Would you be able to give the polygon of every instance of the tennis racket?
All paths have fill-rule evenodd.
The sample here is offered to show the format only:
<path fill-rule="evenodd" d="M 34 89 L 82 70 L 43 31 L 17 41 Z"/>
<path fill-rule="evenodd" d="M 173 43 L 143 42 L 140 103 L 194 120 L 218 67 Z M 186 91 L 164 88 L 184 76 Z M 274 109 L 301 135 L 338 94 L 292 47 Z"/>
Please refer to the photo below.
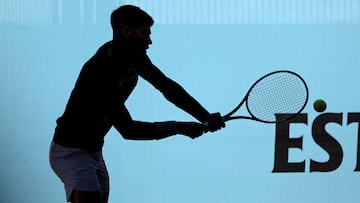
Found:
<path fill-rule="evenodd" d="M 309 93 L 307 85 L 304 79 L 296 73 L 286 70 L 281 70 L 266 74 L 257 80 L 249 89 L 242 101 L 231 111 L 224 116 L 222 120 L 227 121 L 237 119 L 248 119 L 265 123 L 275 123 L 284 122 L 300 114 L 307 104 Z M 240 116 L 234 115 L 244 104 L 249 114 L 248 116 L 238 115 Z M 281 119 L 277 118 L 276 114 L 282 114 Z"/>

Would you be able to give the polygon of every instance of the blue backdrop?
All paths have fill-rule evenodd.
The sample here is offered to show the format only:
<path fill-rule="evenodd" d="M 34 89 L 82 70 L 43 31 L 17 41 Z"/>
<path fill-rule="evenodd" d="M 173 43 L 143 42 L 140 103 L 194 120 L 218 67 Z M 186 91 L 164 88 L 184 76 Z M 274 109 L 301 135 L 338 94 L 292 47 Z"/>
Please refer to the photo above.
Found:
<path fill-rule="evenodd" d="M 199 203 L 278 202 L 319 202 L 355 202 L 359 196 L 360 176 L 355 169 L 357 162 L 358 122 L 348 124 L 348 112 L 360 112 L 359 80 L 360 50 L 360 2 L 356 0 L 293 0 L 258 0 L 254 1 L 216 0 L 107 1 L 85 0 L 1 0 L 0 7 L 0 112 L 0 159 L 1 163 L 0 186 L 0 202 L 14 203 L 23 202 L 65 202 L 64 186 L 51 170 L 48 161 L 48 150 L 57 117 L 61 115 L 78 74 L 84 62 L 96 52 L 97 48 L 112 38 L 108 15 L 121 4 L 132 4 L 140 6 L 154 16 L 156 22 L 152 29 L 153 44 L 148 51 L 154 63 L 166 74 L 181 84 L 210 111 L 227 112 L 233 108 L 256 79 L 269 72 L 280 69 L 292 70 L 302 75 L 310 87 L 310 101 L 304 112 L 308 123 L 291 124 L 289 135 L 293 138 L 302 137 L 302 148 L 290 148 L 288 161 L 296 163 L 305 161 L 304 172 L 273 173 L 276 142 L 276 125 L 262 124 L 251 121 L 235 121 L 227 123 L 227 127 L 215 133 L 210 133 L 194 140 L 179 135 L 159 141 L 125 141 L 113 128 L 106 137 L 104 155 L 109 170 L 111 183 L 110 202 L 146 203 L 176 202 Z M 141 79 L 135 91 L 126 104 L 135 119 L 147 121 L 175 120 L 190 121 L 195 120 L 168 102 L 147 82 Z M 312 128 L 314 119 L 321 114 L 312 109 L 312 102 L 319 98 L 326 100 L 328 107 L 325 113 L 341 113 L 342 124 L 329 121 L 325 128 L 330 136 L 337 140 L 343 151 L 342 162 L 336 169 L 326 172 L 310 172 L 310 160 L 325 162 L 332 157 L 313 140 Z"/>

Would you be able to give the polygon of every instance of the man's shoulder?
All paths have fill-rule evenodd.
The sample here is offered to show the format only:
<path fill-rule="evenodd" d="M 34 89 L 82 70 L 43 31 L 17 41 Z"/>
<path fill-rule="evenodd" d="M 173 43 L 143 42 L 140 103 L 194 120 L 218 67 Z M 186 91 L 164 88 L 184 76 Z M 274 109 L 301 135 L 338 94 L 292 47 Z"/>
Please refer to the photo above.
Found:
<path fill-rule="evenodd" d="M 110 57 L 109 50 L 110 45 L 111 41 L 109 41 L 100 46 L 93 56 L 87 61 L 85 65 L 95 64 L 102 63 L 103 63 L 109 60 L 108 58 Z"/>
<path fill-rule="evenodd" d="M 111 55 L 111 51 L 112 41 L 107 41 L 109 42 L 106 42 L 98 48 L 97 52 L 96 53 L 96 54 L 100 54 Z"/>

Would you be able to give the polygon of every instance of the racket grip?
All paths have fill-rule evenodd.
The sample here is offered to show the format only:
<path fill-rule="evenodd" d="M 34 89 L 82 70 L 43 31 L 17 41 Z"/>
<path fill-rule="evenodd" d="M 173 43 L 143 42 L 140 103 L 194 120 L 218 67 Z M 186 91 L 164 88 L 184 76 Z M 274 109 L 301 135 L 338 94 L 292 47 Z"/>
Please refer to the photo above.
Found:
<path fill-rule="evenodd" d="M 202 124 L 204 128 L 204 132 L 207 132 L 208 131 L 209 123 L 207 122 L 205 122 Z M 223 123 L 224 121 L 225 123 L 226 119 L 225 117 L 221 117 Z"/>

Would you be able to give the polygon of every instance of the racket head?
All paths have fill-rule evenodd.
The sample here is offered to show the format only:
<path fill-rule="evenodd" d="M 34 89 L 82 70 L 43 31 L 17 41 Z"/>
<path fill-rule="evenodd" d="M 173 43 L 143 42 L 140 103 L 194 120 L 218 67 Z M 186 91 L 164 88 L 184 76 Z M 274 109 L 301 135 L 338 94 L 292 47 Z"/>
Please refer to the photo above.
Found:
<path fill-rule="evenodd" d="M 244 99 L 246 104 L 246 108 L 251 116 L 250 119 L 266 123 L 277 123 L 286 121 L 301 113 L 305 108 L 308 101 L 309 93 L 308 87 L 304 79 L 298 74 L 294 72 L 286 70 L 281 70 L 269 73 L 258 79 L 250 88 Z M 281 121 L 275 116 L 278 114 L 283 114 Z M 248 118 L 246 117 L 236 117 L 239 118 Z"/>

